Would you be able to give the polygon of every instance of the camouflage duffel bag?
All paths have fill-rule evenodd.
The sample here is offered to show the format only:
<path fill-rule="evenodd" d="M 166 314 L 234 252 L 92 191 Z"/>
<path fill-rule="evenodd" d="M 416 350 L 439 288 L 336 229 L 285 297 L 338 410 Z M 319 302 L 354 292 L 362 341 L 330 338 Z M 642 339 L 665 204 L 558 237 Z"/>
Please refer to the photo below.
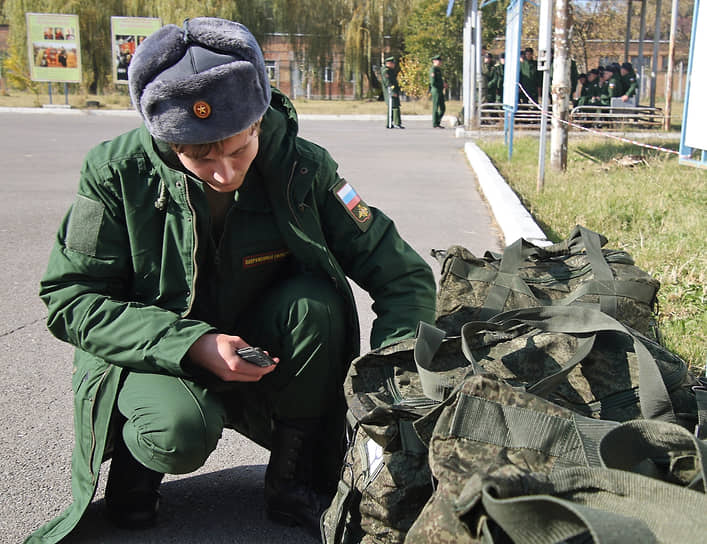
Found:
<path fill-rule="evenodd" d="M 462 348 L 474 372 L 501 380 L 583 415 L 598 419 L 625 421 L 638 418 L 663 420 L 679 424 L 692 431 L 697 423 L 698 412 L 695 388 L 701 384 L 688 370 L 687 363 L 656 342 L 625 326 L 600 310 L 582 306 L 525 308 L 498 314 L 487 321 L 469 322 L 462 327 Z"/>
<path fill-rule="evenodd" d="M 469 377 L 446 403 L 428 416 L 435 421 L 431 433 L 425 418 L 416 423 L 420 436 L 429 442 L 430 465 L 438 486 L 407 534 L 405 544 L 469 544 L 478 542 L 552 544 L 560 542 L 614 543 L 625 542 L 703 542 L 707 500 L 704 477 L 707 472 L 707 444 L 680 426 L 656 420 L 633 420 L 622 424 L 591 419 L 496 380 L 481 376 Z"/>
<path fill-rule="evenodd" d="M 351 434 L 336 495 L 322 518 L 322 539 L 325 544 L 360 543 L 395 544 L 403 542 L 406 532 L 432 494 L 432 481 L 427 458 L 427 445 L 419 439 L 412 424 L 439 404 L 468 371 L 468 363 L 462 353 L 459 338 L 445 340 L 443 331 L 421 322 L 416 339 L 404 340 L 370 352 L 353 361 L 344 383 Z"/>
<path fill-rule="evenodd" d="M 625 251 L 602 249 L 607 241 L 605 237 L 581 226 L 577 226 L 565 241 L 546 247 L 537 246 L 521 239 L 506 247 L 502 254 L 487 252 L 483 258 L 478 258 L 462 246 L 452 246 L 446 251 L 433 250 L 432 254 L 442 263 L 437 300 L 437 326 L 455 335 L 459 334 L 461 326 L 468 321 L 485 320 L 502 311 L 528 307 L 591 304 L 639 332 L 657 339 L 657 329 L 655 325 L 655 308 L 659 282 L 637 266 L 631 256 Z"/>

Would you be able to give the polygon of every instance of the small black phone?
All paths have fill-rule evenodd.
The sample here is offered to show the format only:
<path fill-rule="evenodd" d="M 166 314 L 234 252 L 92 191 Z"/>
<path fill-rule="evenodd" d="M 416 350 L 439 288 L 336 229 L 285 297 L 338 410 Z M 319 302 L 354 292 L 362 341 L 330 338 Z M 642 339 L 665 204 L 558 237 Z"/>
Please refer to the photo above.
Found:
<path fill-rule="evenodd" d="M 261 367 L 267 367 L 277 363 L 272 358 L 260 348 L 256 347 L 245 347 L 237 350 L 237 354 L 242 358 L 251 363 Z"/>

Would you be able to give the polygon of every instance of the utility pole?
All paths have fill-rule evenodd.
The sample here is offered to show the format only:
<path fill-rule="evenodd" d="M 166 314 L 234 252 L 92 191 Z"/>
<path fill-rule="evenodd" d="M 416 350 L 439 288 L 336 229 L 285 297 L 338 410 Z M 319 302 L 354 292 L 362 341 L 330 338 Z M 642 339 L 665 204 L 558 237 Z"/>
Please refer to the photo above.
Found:
<path fill-rule="evenodd" d="M 629 49 L 630 43 L 631 29 L 632 7 L 632 0 L 628 0 L 627 11 L 627 18 L 625 39 L 624 50 L 624 62 L 630 62 Z"/>
<path fill-rule="evenodd" d="M 672 90 L 674 63 L 675 38 L 678 12 L 678 0 L 672 0 L 669 44 L 668 59 L 668 63 L 665 84 L 665 99 L 666 103 L 664 125 L 664 131 L 670 131 L 672 100 Z"/>
<path fill-rule="evenodd" d="M 661 10 L 661 0 L 656 0 L 656 15 L 653 43 L 653 53 L 651 71 L 650 94 L 650 106 L 654 108 L 656 94 L 657 74 L 659 69 L 658 64 L 658 58 L 660 38 L 661 34 L 660 30 Z"/>
<path fill-rule="evenodd" d="M 552 169 L 565 172 L 567 164 L 568 128 L 567 122 L 569 114 L 569 96 L 570 92 L 569 85 L 570 60 L 569 55 L 569 33 L 571 25 L 571 18 L 569 8 L 569 0 L 555 0 L 554 60 L 553 65 L 552 93 L 553 99 L 553 114 L 551 132 L 551 145 L 550 159 Z"/>
<path fill-rule="evenodd" d="M 541 0 L 540 7 L 539 33 L 538 48 L 538 71 L 542 71 L 541 124 L 540 128 L 539 163 L 536 190 L 542 192 L 544 185 L 546 139 L 547 133 L 547 117 L 546 113 L 548 109 L 550 78 L 550 68 L 552 60 L 552 31 L 553 13 L 552 6 L 553 0 Z"/>
<path fill-rule="evenodd" d="M 645 27 L 646 23 L 646 0 L 641 0 L 640 23 L 639 35 L 638 64 L 638 73 L 640 76 L 639 84 L 637 90 L 637 105 L 639 104 L 642 92 L 645 88 L 644 71 L 645 60 L 644 55 Z"/>

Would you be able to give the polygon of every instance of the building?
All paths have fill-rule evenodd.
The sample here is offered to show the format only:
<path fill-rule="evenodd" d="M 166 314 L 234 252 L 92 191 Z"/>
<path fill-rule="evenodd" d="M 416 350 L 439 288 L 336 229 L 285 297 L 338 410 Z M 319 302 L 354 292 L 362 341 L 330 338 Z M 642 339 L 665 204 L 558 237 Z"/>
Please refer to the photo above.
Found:
<path fill-rule="evenodd" d="M 302 38 L 297 38 L 293 41 L 288 34 L 274 33 L 266 36 L 261 45 L 271 83 L 291 98 L 332 99 L 353 99 L 355 95 L 355 83 L 353 74 L 345 69 L 343 43 L 336 47 L 331 53 L 331 57 L 325 65 L 320 67 L 315 67 L 307 63 L 303 53 L 305 49 L 303 45 L 298 45 Z M 363 92 L 365 93 L 368 87 L 368 83 L 364 77 Z"/>

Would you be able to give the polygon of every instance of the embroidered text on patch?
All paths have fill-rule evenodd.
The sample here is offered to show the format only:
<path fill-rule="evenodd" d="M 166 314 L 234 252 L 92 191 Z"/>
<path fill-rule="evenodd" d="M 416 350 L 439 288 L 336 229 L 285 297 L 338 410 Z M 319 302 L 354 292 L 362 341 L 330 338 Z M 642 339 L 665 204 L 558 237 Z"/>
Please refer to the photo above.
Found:
<path fill-rule="evenodd" d="M 243 257 L 243 268 L 251 268 L 262 265 L 278 262 L 283 260 L 290 255 L 290 250 L 283 249 L 279 250 Z"/>

